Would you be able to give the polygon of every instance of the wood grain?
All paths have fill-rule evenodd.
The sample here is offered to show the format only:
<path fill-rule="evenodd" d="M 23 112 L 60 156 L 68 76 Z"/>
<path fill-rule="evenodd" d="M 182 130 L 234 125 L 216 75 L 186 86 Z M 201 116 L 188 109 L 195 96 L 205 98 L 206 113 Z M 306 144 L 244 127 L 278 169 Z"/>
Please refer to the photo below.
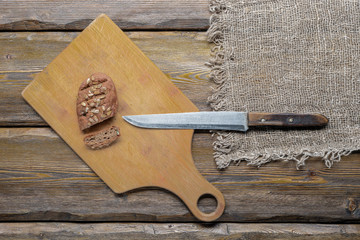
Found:
<path fill-rule="evenodd" d="M 11 33 L 1 32 L 0 39 L 0 58 L 3 59 L 0 63 L 0 93 L 2 105 L 0 103 L 0 126 L 45 126 L 47 125 L 41 118 L 21 97 L 21 92 L 30 82 L 34 77 L 38 73 L 45 67 L 79 34 L 77 33 L 67 32 L 63 33 L 55 32 L 25 32 Z M 208 61 L 210 54 L 210 45 L 206 40 L 206 34 L 193 32 L 128 32 L 126 33 L 137 46 L 160 68 L 198 108 L 202 110 L 209 110 L 206 100 L 210 93 L 212 84 L 208 79 L 209 68 L 203 64 Z"/>
<path fill-rule="evenodd" d="M 286 113 L 272 113 L 256 112 L 252 112 L 248 114 L 248 126 L 265 126 L 288 127 L 322 127 L 328 125 L 328 119 L 324 116 L 320 114 L 308 114 Z"/>
<path fill-rule="evenodd" d="M 108 1 L 102 0 L 93 2 L 83 1 L 71 1 L 59 0 L 51 1 L 47 0 L 43 1 L 39 0 L 30 1 L 14 0 L 5 0 L 0 2 L 0 30 L 8 31 L 59 30 L 83 30 L 93 20 L 102 13 L 106 14 L 119 26 L 123 29 L 151 29 L 174 30 L 183 30 L 188 29 L 203 30 L 208 28 L 210 14 L 208 10 L 208 0 L 193 1 L 185 0 L 172 1 L 168 0 L 112 0 Z"/>
<path fill-rule="evenodd" d="M 179 222 L 196 221 L 181 201 L 174 195 L 166 191 L 155 189 L 145 189 L 118 195 L 112 192 L 54 132 L 48 128 L 0 128 L 0 221 L 9 221 L 131 221 L 160 222 L 175 221 Z M 231 166 L 226 170 L 218 171 L 212 158 L 211 137 L 209 133 L 195 133 L 192 145 L 192 152 L 195 164 L 200 173 L 224 194 L 227 206 L 223 215 L 218 221 L 235 222 L 291 222 L 358 223 L 360 219 L 360 154 L 356 153 L 344 158 L 331 169 L 327 169 L 321 160 L 311 159 L 303 169 L 297 171 L 294 162 L 275 162 L 260 168 L 249 167 L 242 163 L 238 166 Z M 202 212 L 211 211 L 214 206 L 212 199 L 205 199 L 201 206 Z"/>
<path fill-rule="evenodd" d="M 316 240 L 320 239 L 333 240 L 355 239 L 360 237 L 360 225 L 346 225 L 302 224 L 243 224 L 223 223 L 214 225 L 210 227 L 206 225 L 183 223 L 169 223 L 165 224 L 151 223 L 92 223 L 88 224 L 66 223 L 0 223 L 0 239 L 4 239 L 8 240 L 15 239 L 84 239 L 105 239 L 109 240 L 114 239 L 212 239 L 242 239 L 253 240 L 276 239 L 299 239 Z"/>

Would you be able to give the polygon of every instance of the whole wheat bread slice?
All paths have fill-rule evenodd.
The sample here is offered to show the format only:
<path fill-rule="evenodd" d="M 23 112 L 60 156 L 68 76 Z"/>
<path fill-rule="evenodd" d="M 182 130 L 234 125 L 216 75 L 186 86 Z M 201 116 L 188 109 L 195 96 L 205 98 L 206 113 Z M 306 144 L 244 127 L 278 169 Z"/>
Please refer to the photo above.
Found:
<path fill-rule="evenodd" d="M 120 135 L 120 131 L 118 127 L 114 126 L 110 126 L 112 127 L 87 135 L 84 139 L 84 141 L 85 145 L 92 149 L 100 149 L 108 146 L 114 142 Z"/>

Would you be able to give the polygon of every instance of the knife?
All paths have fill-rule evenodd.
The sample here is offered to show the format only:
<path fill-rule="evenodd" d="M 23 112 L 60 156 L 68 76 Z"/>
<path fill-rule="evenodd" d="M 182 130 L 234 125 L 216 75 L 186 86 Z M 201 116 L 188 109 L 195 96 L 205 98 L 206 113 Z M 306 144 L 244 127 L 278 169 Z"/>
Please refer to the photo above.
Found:
<path fill-rule="evenodd" d="M 297 127 L 321 127 L 327 125 L 328 119 L 324 116 L 320 114 L 307 114 L 285 113 L 240 112 L 224 111 L 214 111 L 210 112 L 195 112 L 177 113 L 157 114 L 135 115 L 123 116 L 123 119 L 135 126 L 143 128 L 174 129 L 198 129 L 223 130 L 248 131 L 248 127 L 259 126 Z"/>

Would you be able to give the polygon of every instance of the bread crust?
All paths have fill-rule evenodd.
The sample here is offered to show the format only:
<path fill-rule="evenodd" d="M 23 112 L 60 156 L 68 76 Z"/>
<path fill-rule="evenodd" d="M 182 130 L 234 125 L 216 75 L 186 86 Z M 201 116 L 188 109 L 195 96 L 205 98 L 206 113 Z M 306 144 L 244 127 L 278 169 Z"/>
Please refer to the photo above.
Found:
<path fill-rule="evenodd" d="M 87 79 L 83 81 L 79 89 L 78 95 L 76 103 L 76 108 L 80 130 L 84 130 L 90 127 L 106 120 L 112 117 L 116 114 L 118 106 L 118 102 L 117 97 L 115 86 L 111 78 L 103 73 L 94 73 Z"/>

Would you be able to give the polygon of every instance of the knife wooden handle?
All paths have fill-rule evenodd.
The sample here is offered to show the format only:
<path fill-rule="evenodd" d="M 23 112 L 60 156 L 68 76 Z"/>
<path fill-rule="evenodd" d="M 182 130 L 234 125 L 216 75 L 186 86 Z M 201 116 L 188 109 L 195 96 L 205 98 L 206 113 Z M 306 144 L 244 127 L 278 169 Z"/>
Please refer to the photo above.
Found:
<path fill-rule="evenodd" d="M 270 113 L 256 112 L 252 112 L 248 114 L 248 126 L 269 126 L 292 127 L 321 127 L 327 125 L 328 119 L 324 116 L 320 114 L 305 114 L 283 113 Z"/>

